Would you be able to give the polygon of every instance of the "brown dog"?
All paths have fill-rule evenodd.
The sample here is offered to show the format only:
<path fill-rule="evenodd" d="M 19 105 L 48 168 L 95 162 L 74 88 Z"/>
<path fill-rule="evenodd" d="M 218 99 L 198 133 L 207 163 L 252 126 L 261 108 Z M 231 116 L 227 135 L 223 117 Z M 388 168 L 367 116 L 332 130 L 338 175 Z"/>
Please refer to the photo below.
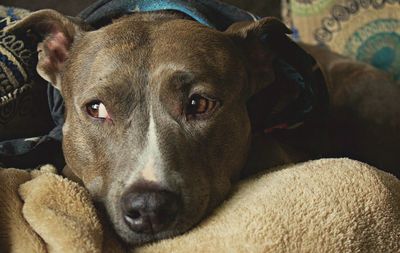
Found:
<path fill-rule="evenodd" d="M 278 53 L 260 44 L 264 33 L 288 33 L 287 28 L 275 19 L 263 19 L 257 22 L 236 24 L 223 33 L 170 13 L 140 13 L 119 19 L 106 27 L 93 31 L 83 24 L 50 10 L 44 10 L 32 14 L 11 28 L 14 32 L 31 30 L 44 40 L 38 45 L 39 60 L 37 69 L 41 76 L 60 89 L 65 100 L 66 112 L 63 146 L 68 167 L 84 184 L 96 201 L 103 204 L 118 235 L 127 243 L 138 244 L 173 236 L 188 230 L 227 197 L 232 182 L 236 181 L 246 163 L 252 135 L 247 105 L 249 99 L 275 80 L 271 65 Z M 364 161 L 393 165 L 399 165 L 398 156 L 384 153 L 391 147 L 399 147 L 398 142 L 389 138 L 392 130 L 399 130 L 399 106 L 393 106 L 400 93 L 399 86 L 390 86 L 387 78 L 370 67 L 315 49 L 314 55 L 319 59 L 328 80 L 332 103 L 331 116 L 327 121 L 317 120 L 289 133 L 278 132 L 265 138 L 260 136 L 254 146 L 262 147 L 253 152 L 247 167 L 266 167 L 290 161 L 299 161 L 323 156 L 342 155 L 336 150 L 352 151 L 356 157 L 369 157 Z M 344 149 L 335 137 L 352 135 L 352 130 L 365 125 L 366 131 L 375 126 L 385 128 L 385 137 L 378 132 L 378 138 L 364 138 L 365 131 L 351 138 L 364 141 L 359 150 L 357 144 Z M 340 117 L 351 120 L 341 125 Z M 347 127 L 338 132 L 332 131 L 343 125 Z M 344 144 L 354 145 L 347 136 Z M 379 144 L 379 152 L 370 152 Z"/>

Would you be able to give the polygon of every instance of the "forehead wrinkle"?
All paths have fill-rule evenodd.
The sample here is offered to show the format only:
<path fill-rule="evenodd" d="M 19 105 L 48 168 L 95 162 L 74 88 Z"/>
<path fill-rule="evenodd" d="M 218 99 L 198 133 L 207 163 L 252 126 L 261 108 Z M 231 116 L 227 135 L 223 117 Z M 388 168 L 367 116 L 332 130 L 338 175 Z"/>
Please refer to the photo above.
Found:
<path fill-rule="evenodd" d="M 80 105 L 89 102 L 90 99 L 98 99 L 105 104 L 109 112 L 118 113 L 113 115 L 114 116 L 122 115 L 121 116 L 129 117 L 134 109 L 140 104 L 143 104 L 146 100 L 146 89 L 143 87 L 147 85 L 147 79 L 146 75 L 141 74 L 142 71 L 127 70 L 120 74 L 117 69 L 106 75 L 101 78 L 93 78 L 99 80 L 90 83 L 87 88 L 84 89 L 75 96 L 75 104 Z"/>
<path fill-rule="evenodd" d="M 159 62 L 153 62 L 155 73 L 163 68 L 158 69 L 157 64 L 175 65 L 184 70 L 199 70 L 213 74 L 216 78 L 226 71 L 228 65 L 230 65 L 238 59 L 231 54 L 236 51 L 233 44 L 228 37 L 221 33 L 200 25 L 194 24 L 190 21 L 175 20 L 167 23 L 156 29 L 152 34 L 154 38 L 154 46 L 152 50 L 152 54 Z"/>
<path fill-rule="evenodd" d="M 99 36 L 104 33 L 105 38 L 97 38 L 98 42 L 102 46 L 93 58 L 92 67 L 88 75 L 86 89 L 92 88 L 92 91 L 104 94 L 111 99 L 110 105 L 118 107 L 114 109 L 119 112 L 121 116 L 125 117 L 125 127 L 131 126 L 134 119 L 140 114 L 146 113 L 148 105 L 148 76 L 151 48 L 153 43 L 149 35 L 148 26 L 130 25 L 128 29 L 111 29 L 111 26 L 118 27 L 118 22 L 95 35 Z M 90 43 L 96 44 L 97 40 Z"/>
<path fill-rule="evenodd" d="M 171 62 L 165 62 L 153 64 L 156 62 L 154 61 L 153 61 L 150 67 L 149 74 L 149 83 L 153 83 L 159 85 L 160 85 L 165 81 L 170 82 L 174 82 L 177 78 L 181 76 L 183 77 L 187 76 L 191 74 L 190 72 L 184 64 L 182 64 Z M 174 87 L 178 89 L 180 87 Z"/>
<path fill-rule="evenodd" d="M 93 67 L 89 73 L 89 80 L 101 79 L 106 78 L 113 80 L 121 75 L 115 74 L 115 72 L 121 72 L 120 74 L 126 73 L 126 75 L 132 75 L 134 68 L 138 66 L 143 65 L 145 61 L 143 55 L 146 55 L 144 48 L 139 48 L 133 43 L 123 43 L 125 44 L 114 45 L 108 48 L 101 49 L 94 57 L 93 62 L 94 69 Z"/>
<path fill-rule="evenodd" d="M 98 94 L 104 94 L 105 97 L 118 97 L 123 98 L 127 96 L 126 92 L 136 90 L 136 93 L 141 90 L 141 87 L 145 86 L 147 82 L 148 62 L 148 47 L 140 47 L 134 42 L 130 41 L 111 45 L 101 49 L 96 52 L 91 52 L 92 57 L 85 57 L 85 52 L 81 55 L 81 60 L 78 65 L 82 66 L 88 61 L 87 58 L 90 58 L 88 68 L 83 71 L 85 78 L 80 80 L 79 80 L 84 86 L 78 86 L 77 97 L 86 97 L 91 95 L 91 93 Z M 119 89 L 124 90 L 124 94 L 120 94 Z M 133 87 L 120 87 L 125 85 L 130 85 Z M 123 97 L 117 96 L 114 94 L 123 95 Z"/>

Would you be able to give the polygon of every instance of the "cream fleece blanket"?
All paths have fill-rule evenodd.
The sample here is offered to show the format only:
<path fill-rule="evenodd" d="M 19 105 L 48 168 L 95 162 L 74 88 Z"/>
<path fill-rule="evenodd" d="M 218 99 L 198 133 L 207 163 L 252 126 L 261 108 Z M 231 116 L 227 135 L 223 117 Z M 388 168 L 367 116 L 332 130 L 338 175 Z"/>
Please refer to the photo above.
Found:
<path fill-rule="evenodd" d="M 0 170 L 0 252 L 137 252 L 141 253 L 174 252 L 373 252 L 400 252 L 400 181 L 394 177 L 365 164 L 347 159 L 325 159 L 300 164 L 281 167 L 264 173 L 242 182 L 235 186 L 231 197 L 209 217 L 192 230 L 181 236 L 136 249 L 124 249 L 113 236 L 110 229 L 102 225 L 91 202 L 88 194 L 82 187 L 55 174 L 49 166 L 32 173 L 12 169 Z"/>

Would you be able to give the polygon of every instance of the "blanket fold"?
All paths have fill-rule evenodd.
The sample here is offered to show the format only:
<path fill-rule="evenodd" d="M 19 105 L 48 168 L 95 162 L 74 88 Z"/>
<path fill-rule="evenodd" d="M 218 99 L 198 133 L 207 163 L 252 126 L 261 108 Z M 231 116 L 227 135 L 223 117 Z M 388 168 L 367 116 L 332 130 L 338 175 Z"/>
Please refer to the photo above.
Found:
<path fill-rule="evenodd" d="M 393 176 L 363 163 L 347 159 L 323 159 L 294 165 L 288 165 L 267 171 L 241 182 L 235 186 L 230 198 L 197 226 L 183 235 L 140 247 L 126 246 L 119 241 L 109 226 L 103 213 L 97 213 L 88 193 L 83 187 L 56 174 L 54 168 L 46 167 L 39 171 L 28 172 L 12 169 L 0 169 L 0 252 L 108 252 L 112 253 L 133 252 L 137 253 L 178 252 L 320 252 L 400 252 L 400 181 Z"/>

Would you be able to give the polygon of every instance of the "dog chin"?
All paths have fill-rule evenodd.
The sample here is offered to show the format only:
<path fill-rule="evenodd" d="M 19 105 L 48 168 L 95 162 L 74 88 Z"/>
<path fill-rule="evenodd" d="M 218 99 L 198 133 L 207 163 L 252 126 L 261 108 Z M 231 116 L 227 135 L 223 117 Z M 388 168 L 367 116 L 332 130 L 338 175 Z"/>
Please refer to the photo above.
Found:
<path fill-rule="evenodd" d="M 121 239 L 127 244 L 133 246 L 139 246 L 141 245 L 158 241 L 165 239 L 167 239 L 180 235 L 188 231 L 192 227 L 196 224 L 194 224 L 190 225 L 190 226 L 178 228 L 172 227 L 170 229 L 153 234 L 146 234 L 136 233 L 132 231 L 125 225 L 120 224 L 118 224 L 123 226 L 121 227 L 115 224 L 115 228 L 116 232 Z"/>
<path fill-rule="evenodd" d="M 118 215 L 113 215 L 106 211 L 108 217 L 108 221 L 110 221 L 111 225 L 118 236 L 122 241 L 128 245 L 135 246 L 139 246 L 148 243 L 156 242 L 157 241 L 174 237 L 182 234 L 186 232 L 199 223 L 202 218 L 206 214 L 199 216 L 194 219 L 190 219 L 190 222 L 182 216 L 178 217 L 166 230 L 151 234 L 137 233 L 132 231 L 124 221 L 122 217 L 122 212 Z"/>
<path fill-rule="evenodd" d="M 155 234 L 138 234 L 133 232 L 129 230 L 125 230 L 123 231 L 119 231 L 117 232 L 120 237 L 126 244 L 134 246 L 139 246 L 145 244 L 150 243 L 161 240 L 171 238 L 175 236 L 179 235 L 185 232 L 186 231 L 173 230 L 169 231 L 165 231 Z"/>

